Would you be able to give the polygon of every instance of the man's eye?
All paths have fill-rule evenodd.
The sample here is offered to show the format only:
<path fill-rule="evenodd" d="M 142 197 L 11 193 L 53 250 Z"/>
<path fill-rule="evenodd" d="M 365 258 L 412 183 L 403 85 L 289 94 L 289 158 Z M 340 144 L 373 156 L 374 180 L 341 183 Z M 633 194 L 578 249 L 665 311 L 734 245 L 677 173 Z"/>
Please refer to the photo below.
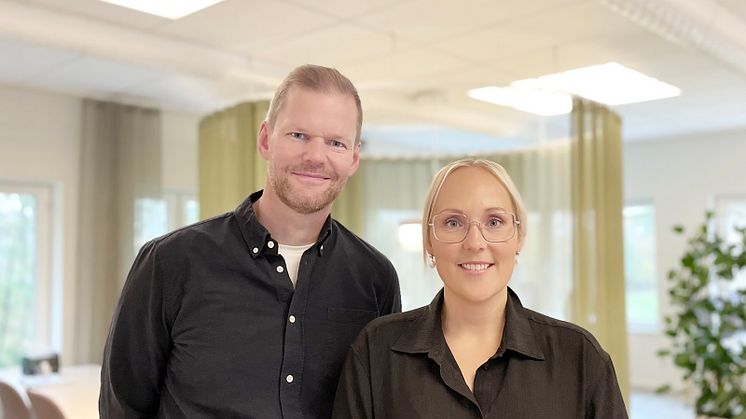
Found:
<path fill-rule="evenodd" d="M 291 131 L 290 136 L 295 139 L 301 140 L 305 139 L 305 134 L 298 132 L 292 132 Z"/>
<path fill-rule="evenodd" d="M 331 146 L 335 148 L 343 149 L 347 149 L 348 148 L 346 143 L 343 142 L 338 140 L 331 140 L 330 143 Z"/>

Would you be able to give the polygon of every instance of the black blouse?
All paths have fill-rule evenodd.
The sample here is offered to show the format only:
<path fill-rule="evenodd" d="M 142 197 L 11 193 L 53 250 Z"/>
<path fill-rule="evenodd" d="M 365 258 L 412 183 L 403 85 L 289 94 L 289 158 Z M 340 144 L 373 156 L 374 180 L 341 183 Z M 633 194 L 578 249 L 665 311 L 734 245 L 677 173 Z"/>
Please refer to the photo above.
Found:
<path fill-rule="evenodd" d="M 591 334 L 578 326 L 551 318 L 523 307 L 515 293 L 509 289 L 505 327 L 501 345 L 496 353 L 477 370 L 473 393 L 468 387 L 445 341 L 441 324 L 442 290 L 430 305 L 412 311 L 382 317 L 370 323 L 354 343 L 345 364 L 335 400 L 333 418 L 343 419 L 386 418 L 449 418 L 571 419 L 588 418 L 611 419 L 628 417 L 610 358 Z"/>

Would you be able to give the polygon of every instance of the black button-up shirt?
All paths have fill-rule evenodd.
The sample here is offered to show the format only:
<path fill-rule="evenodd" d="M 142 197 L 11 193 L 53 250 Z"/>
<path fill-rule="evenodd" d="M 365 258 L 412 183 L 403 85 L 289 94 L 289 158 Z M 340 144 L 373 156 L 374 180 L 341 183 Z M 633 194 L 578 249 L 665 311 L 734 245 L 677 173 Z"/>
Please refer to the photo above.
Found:
<path fill-rule="evenodd" d="M 499 350 L 477 370 L 473 394 L 469 389 L 445 341 L 441 324 L 442 290 L 429 305 L 416 310 L 384 317 L 370 323 L 355 342 L 345 364 L 336 396 L 333 419 L 387 418 L 391 419 L 440 418 L 580 419 L 587 418 L 609 419 L 628 418 L 611 360 L 590 333 L 577 326 L 548 317 L 522 307 L 517 296 L 509 289 L 504 332 Z"/>
<path fill-rule="evenodd" d="M 375 317 L 401 310 L 398 280 L 393 266 L 383 255 L 329 217 L 314 245 L 303 253 L 294 290 L 276 242 L 258 221 L 251 205 L 261 196 L 261 191 L 252 195 L 234 211 L 193 225 L 151 241 L 142 248 L 130 272 L 113 319 L 105 351 L 100 402 L 101 417 L 224 418 L 329 418 L 340 369 L 351 343 L 365 325 Z"/>

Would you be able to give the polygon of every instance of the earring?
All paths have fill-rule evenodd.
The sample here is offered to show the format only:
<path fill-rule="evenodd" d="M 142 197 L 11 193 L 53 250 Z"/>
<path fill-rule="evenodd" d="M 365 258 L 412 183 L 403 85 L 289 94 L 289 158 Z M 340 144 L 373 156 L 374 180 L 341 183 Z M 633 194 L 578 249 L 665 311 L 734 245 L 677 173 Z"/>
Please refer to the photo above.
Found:
<path fill-rule="evenodd" d="M 430 268 L 434 268 L 436 264 L 435 257 L 432 255 L 428 253 L 427 256 L 427 263 Z"/>
<path fill-rule="evenodd" d="M 521 252 L 519 251 L 517 251 L 515 252 L 516 256 L 519 256 Z"/>

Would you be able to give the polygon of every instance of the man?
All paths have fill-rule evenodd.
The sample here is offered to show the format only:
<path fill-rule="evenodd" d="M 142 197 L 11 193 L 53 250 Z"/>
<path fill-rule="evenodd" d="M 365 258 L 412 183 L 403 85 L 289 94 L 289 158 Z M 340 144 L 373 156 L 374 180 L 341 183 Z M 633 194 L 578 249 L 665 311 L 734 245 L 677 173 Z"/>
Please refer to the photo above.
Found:
<path fill-rule="evenodd" d="M 258 150 L 268 163 L 266 189 L 252 194 L 235 211 L 192 225 L 151 241 L 142 248 L 130 272 L 112 321 L 104 356 L 100 402 L 101 417 L 224 418 L 329 418 L 341 366 L 353 339 L 367 322 L 378 316 L 401 311 L 398 280 L 394 268 L 385 257 L 329 216 L 333 202 L 359 165 L 362 113 L 359 96 L 350 81 L 334 69 L 308 65 L 293 70 L 276 92 L 258 135 Z"/>

